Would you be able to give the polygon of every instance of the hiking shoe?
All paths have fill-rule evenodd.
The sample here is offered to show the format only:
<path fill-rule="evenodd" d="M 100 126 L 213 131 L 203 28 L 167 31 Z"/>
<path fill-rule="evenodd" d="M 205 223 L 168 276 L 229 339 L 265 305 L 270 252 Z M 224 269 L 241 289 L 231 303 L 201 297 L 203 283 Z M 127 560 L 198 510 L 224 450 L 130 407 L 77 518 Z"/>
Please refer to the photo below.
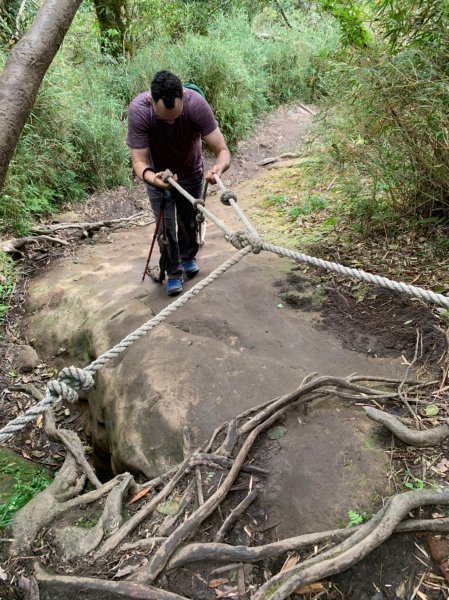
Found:
<path fill-rule="evenodd" d="M 189 261 L 185 261 L 182 263 L 183 269 L 185 274 L 190 278 L 196 275 L 199 271 L 200 270 L 198 265 L 196 261 L 195 260 L 191 260 Z"/>
<path fill-rule="evenodd" d="M 178 294 L 182 292 L 182 289 L 183 279 L 180 277 L 176 278 L 169 278 L 166 285 L 166 291 L 169 296 L 177 295 Z"/>

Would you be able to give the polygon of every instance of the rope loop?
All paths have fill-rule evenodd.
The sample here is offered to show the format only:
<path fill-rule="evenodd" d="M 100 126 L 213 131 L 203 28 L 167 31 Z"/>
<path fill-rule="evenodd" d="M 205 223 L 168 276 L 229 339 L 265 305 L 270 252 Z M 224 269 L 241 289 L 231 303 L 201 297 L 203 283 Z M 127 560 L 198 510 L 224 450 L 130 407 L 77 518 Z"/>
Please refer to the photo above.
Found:
<path fill-rule="evenodd" d="M 248 245 L 250 245 L 254 254 L 258 254 L 261 252 L 263 244 L 263 240 L 258 236 L 250 234 L 246 231 L 242 230 L 238 230 L 229 237 L 229 241 L 234 247 L 238 249 L 242 249 Z"/>
<path fill-rule="evenodd" d="M 93 387 L 94 383 L 94 379 L 92 375 L 86 370 L 70 366 L 62 369 L 58 376 L 58 380 L 62 382 L 77 391 L 82 390 L 88 390 Z"/>
<path fill-rule="evenodd" d="M 47 391 L 54 403 L 60 400 L 66 400 L 73 403 L 78 399 L 78 393 L 71 387 L 67 384 L 61 381 L 55 379 L 48 381 L 47 387 Z"/>
<path fill-rule="evenodd" d="M 231 199 L 237 202 L 237 197 L 235 193 L 231 191 L 225 191 L 221 194 L 220 199 L 223 204 L 227 206 L 230 206 L 230 201 Z"/>
<path fill-rule="evenodd" d="M 201 223 L 205 221 L 205 217 L 203 213 L 198 211 L 196 215 L 196 221 L 197 223 Z"/>
<path fill-rule="evenodd" d="M 196 199 L 193 203 L 193 205 L 194 209 L 198 211 L 198 206 L 205 206 L 205 201 L 201 199 Z"/>

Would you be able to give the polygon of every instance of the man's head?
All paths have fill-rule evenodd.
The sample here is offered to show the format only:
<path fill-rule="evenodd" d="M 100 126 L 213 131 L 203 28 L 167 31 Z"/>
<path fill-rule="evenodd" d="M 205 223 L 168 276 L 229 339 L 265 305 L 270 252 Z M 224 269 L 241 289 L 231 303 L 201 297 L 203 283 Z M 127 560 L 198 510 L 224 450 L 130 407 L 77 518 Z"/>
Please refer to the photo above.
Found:
<path fill-rule="evenodd" d="M 152 80 L 151 87 L 151 94 L 156 117 L 172 125 L 176 119 L 182 114 L 183 106 L 183 90 L 181 80 L 175 75 L 168 71 L 159 71 Z"/>

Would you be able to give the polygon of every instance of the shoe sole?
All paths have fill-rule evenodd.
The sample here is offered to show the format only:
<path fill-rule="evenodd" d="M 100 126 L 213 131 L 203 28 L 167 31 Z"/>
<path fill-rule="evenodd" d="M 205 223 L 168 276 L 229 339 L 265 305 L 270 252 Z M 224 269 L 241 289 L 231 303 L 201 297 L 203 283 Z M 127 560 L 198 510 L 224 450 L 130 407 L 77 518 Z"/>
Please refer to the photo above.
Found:
<path fill-rule="evenodd" d="M 179 289 L 167 291 L 167 295 L 170 296 L 172 296 L 180 294 L 182 292 L 182 288 Z"/>
<path fill-rule="evenodd" d="M 191 279 L 192 278 L 198 274 L 200 269 L 195 269 L 197 270 L 188 271 L 184 271 L 185 275 L 189 278 Z"/>

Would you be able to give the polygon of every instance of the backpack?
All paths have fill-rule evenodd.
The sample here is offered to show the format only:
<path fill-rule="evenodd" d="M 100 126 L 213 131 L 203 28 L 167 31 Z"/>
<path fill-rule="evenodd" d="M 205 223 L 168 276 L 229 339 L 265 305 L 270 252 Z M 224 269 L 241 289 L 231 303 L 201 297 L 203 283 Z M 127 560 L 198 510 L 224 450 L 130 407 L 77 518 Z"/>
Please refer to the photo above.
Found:
<path fill-rule="evenodd" d="M 205 94 L 202 89 L 197 86 L 196 84 L 192 83 L 184 83 L 183 86 L 185 88 L 190 89 L 195 91 L 205 98 Z"/>

